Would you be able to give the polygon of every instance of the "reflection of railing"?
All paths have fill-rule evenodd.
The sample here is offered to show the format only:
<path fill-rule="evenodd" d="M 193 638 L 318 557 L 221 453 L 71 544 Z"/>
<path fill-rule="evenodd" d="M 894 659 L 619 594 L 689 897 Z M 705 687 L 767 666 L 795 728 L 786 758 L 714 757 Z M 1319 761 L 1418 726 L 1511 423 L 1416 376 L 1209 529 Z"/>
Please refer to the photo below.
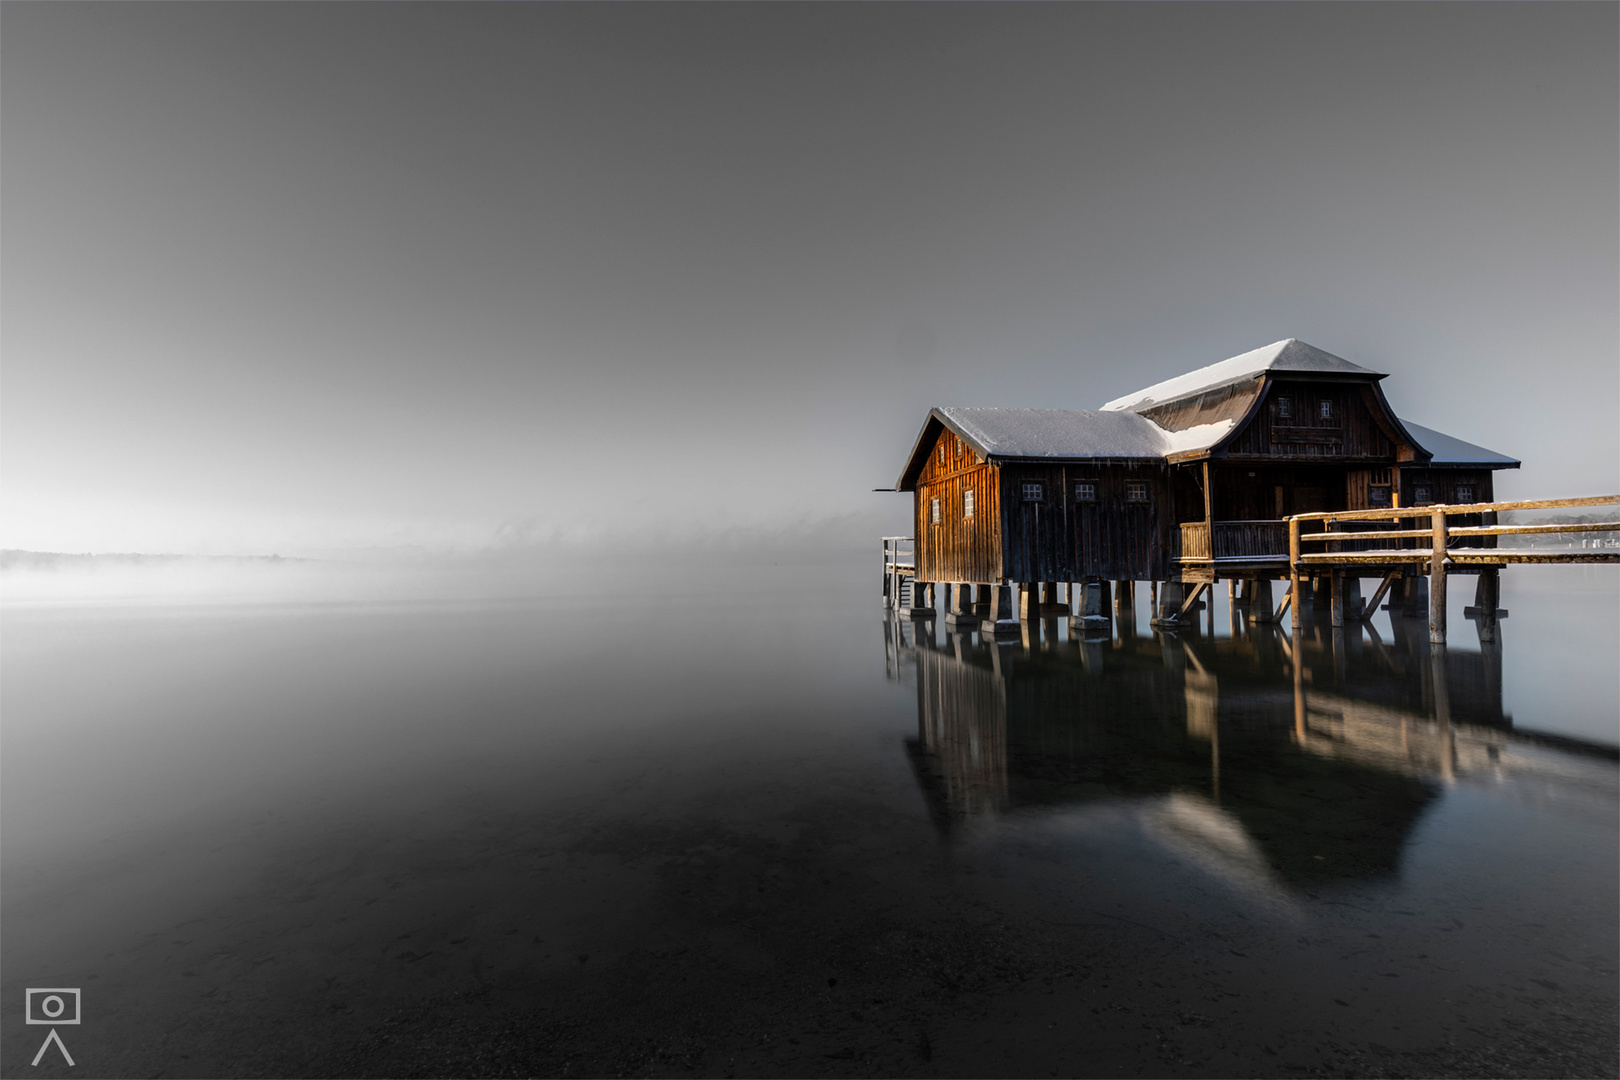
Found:
<path fill-rule="evenodd" d="M 1492 593 L 1482 613 L 1494 620 L 1496 568 L 1512 563 L 1620 562 L 1620 551 L 1587 549 L 1517 550 L 1473 546 L 1496 536 L 1620 531 L 1620 521 L 1511 525 L 1493 524 L 1451 524 L 1452 517 L 1479 521 L 1502 510 L 1531 510 L 1620 504 L 1620 495 L 1586 498 L 1433 505 L 1413 508 L 1317 512 L 1287 518 L 1292 610 L 1295 628 L 1301 624 L 1301 579 L 1312 573 L 1332 572 L 1334 583 L 1332 595 L 1334 625 L 1341 625 L 1341 582 L 1344 575 L 1366 565 L 1394 567 L 1368 607 L 1369 612 L 1406 565 L 1425 566 L 1430 579 L 1430 639 L 1437 644 L 1445 642 L 1445 577 L 1449 565 L 1479 566 Z M 1401 522 L 1426 519 L 1428 527 L 1398 528 Z M 1305 551 L 1307 543 L 1322 550 Z"/>

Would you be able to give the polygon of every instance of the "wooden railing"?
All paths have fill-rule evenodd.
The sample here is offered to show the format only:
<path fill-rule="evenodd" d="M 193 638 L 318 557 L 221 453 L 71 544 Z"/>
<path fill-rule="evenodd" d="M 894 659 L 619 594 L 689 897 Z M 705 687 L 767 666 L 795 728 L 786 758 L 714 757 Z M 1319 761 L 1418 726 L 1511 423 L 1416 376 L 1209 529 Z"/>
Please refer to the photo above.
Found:
<path fill-rule="evenodd" d="M 1286 522 L 1279 520 L 1251 520 L 1247 521 L 1219 521 L 1214 523 L 1214 558 L 1219 558 L 1264 557 L 1281 558 L 1286 555 L 1288 530 Z"/>
<path fill-rule="evenodd" d="M 1183 560 L 1207 561 L 1213 559 L 1285 559 L 1287 550 L 1287 522 L 1277 519 L 1271 520 L 1218 521 L 1213 523 L 1193 522 L 1180 524 L 1180 546 L 1177 557 Z"/>
<path fill-rule="evenodd" d="M 1445 578 L 1450 565 L 1472 565 L 1493 568 L 1512 563 L 1620 562 L 1620 549 L 1510 550 L 1472 545 L 1498 536 L 1620 531 L 1620 521 L 1537 524 L 1507 524 L 1451 525 L 1451 517 L 1495 514 L 1501 511 L 1620 505 L 1620 495 L 1584 498 L 1436 505 L 1356 511 L 1312 512 L 1287 518 L 1291 589 L 1289 596 L 1295 628 L 1301 625 L 1301 581 L 1307 573 L 1332 571 L 1333 625 L 1341 625 L 1341 576 L 1359 566 L 1427 565 L 1430 594 L 1430 636 L 1433 643 L 1445 642 Z M 1390 572 L 1368 609 L 1376 609 L 1376 601 L 1402 571 Z M 1426 521 L 1426 527 L 1400 528 L 1402 521 Z M 1322 550 L 1306 552 L 1306 545 L 1320 545 Z"/>
<path fill-rule="evenodd" d="M 1209 523 L 1204 522 L 1189 522 L 1180 525 L 1180 558 L 1206 560 L 1211 557 L 1210 533 Z"/>

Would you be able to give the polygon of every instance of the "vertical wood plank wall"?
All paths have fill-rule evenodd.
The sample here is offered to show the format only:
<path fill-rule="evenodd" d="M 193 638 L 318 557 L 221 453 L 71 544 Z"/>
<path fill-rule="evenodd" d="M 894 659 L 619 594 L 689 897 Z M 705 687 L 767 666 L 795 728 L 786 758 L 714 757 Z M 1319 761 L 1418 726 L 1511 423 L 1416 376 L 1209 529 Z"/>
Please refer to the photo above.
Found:
<path fill-rule="evenodd" d="M 929 461 L 918 476 L 914 506 L 914 536 L 916 540 L 917 581 L 992 583 L 1001 580 L 1000 488 L 997 475 L 1000 469 L 979 459 L 973 450 L 949 430 L 943 430 L 930 450 Z M 970 490 L 974 495 L 974 512 L 970 518 L 964 514 L 964 494 Z M 940 523 L 932 522 L 932 500 L 940 499 Z"/>
<path fill-rule="evenodd" d="M 1170 529 L 1175 528 L 1165 466 L 1149 462 L 1076 465 L 1009 464 L 1002 467 L 1003 542 L 1006 576 L 1017 581 L 1076 581 L 1092 576 L 1120 580 L 1162 579 L 1170 575 Z M 1146 503 L 1128 502 L 1127 483 L 1146 483 L 1148 496 Z M 1097 491 L 1095 501 L 1077 501 L 1074 489 L 1079 482 L 1093 482 Z M 1024 500 L 1023 484 L 1040 483 L 1042 499 Z"/>

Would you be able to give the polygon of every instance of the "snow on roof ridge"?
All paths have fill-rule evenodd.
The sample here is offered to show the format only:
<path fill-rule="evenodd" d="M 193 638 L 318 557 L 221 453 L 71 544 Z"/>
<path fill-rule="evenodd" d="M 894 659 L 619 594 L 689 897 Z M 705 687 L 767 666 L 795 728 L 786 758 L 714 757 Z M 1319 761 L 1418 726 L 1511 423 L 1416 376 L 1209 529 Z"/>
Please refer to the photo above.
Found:
<path fill-rule="evenodd" d="M 1382 374 L 1352 363 L 1300 340 L 1290 337 L 1160 382 L 1108 402 L 1101 407 L 1103 411 L 1139 410 L 1252 378 L 1270 370 Z"/>

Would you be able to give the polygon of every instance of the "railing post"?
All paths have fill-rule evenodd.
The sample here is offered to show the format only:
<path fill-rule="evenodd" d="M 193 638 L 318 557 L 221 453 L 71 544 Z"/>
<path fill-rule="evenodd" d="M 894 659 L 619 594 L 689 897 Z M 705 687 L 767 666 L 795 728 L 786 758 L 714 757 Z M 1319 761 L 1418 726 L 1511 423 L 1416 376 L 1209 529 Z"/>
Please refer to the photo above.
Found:
<path fill-rule="evenodd" d="M 1446 639 L 1446 550 L 1448 535 L 1446 513 L 1443 508 L 1432 511 L 1432 547 L 1430 564 L 1429 599 L 1429 618 L 1430 640 L 1431 644 L 1444 644 Z"/>
<path fill-rule="evenodd" d="M 1290 614 L 1292 629 L 1297 633 L 1302 629 L 1302 607 L 1300 566 L 1301 552 L 1301 523 L 1297 517 L 1289 517 L 1289 552 L 1291 597 Z"/>

